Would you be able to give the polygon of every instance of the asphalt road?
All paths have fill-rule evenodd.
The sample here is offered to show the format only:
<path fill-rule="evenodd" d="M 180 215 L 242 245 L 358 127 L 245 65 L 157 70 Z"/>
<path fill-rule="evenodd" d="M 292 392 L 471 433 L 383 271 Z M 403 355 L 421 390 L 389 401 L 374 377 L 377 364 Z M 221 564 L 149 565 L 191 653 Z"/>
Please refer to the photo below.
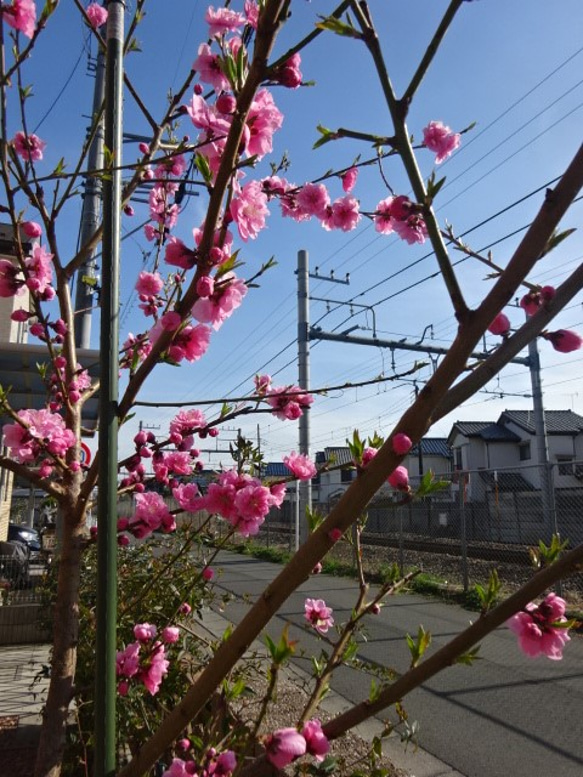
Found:
<path fill-rule="evenodd" d="M 581 777 L 583 773 L 583 637 L 574 637 L 568 645 L 562 661 L 556 662 L 545 658 L 527 659 L 518 649 L 514 635 L 503 627 L 485 639 L 480 652 L 481 659 L 471 667 L 455 665 L 406 697 L 405 704 L 410 720 L 417 720 L 420 726 L 419 743 L 422 748 L 467 777 Z M 414 595 L 398 595 L 376 616 L 368 616 L 366 625 L 368 640 L 359 650 L 359 656 L 402 672 L 408 666 L 410 655 L 403 636 L 407 633 L 416 634 L 419 623 L 432 634 L 433 646 L 439 647 L 464 628 L 475 615 L 456 606 Z M 355 600 L 355 582 L 319 574 L 313 577 L 290 597 L 269 630 L 272 636 L 278 636 L 285 622 L 291 623 L 290 638 L 299 640 L 305 654 L 296 661 L 306 671 L 310 672 L 310 655 L 318 655 L 322 646 L 304 627 L 304 601 L 307 596 L 324 599 L 333 609 L 336 624 L 346 619 Z M 277 565 L 223 552 L 214 565 L 222 571 L 217 585 L 245 599 L 237 598 L 228 605 L 224 615 L 236 623 L 243 617 L 249 605 L 281 568 Z M 344 668 L 336 674 L 332 688 L 355 703 L 368 695 L 369 681 L 360 673 Z"/>

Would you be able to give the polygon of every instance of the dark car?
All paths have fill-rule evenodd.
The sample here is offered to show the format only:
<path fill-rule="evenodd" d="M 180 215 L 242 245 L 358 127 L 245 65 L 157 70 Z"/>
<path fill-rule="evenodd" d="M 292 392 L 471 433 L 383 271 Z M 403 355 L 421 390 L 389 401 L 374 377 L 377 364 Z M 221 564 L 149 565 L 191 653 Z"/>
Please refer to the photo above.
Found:
<path fill-rule="evenodd" d="M 30 563 L 37 563 L 41 561 L 41 538 L 39 532 L 33 528 L 10 523 L 8 529 L 8 542 L 19 542 L 25 545 L 28 549 L 28 558 Z"/>

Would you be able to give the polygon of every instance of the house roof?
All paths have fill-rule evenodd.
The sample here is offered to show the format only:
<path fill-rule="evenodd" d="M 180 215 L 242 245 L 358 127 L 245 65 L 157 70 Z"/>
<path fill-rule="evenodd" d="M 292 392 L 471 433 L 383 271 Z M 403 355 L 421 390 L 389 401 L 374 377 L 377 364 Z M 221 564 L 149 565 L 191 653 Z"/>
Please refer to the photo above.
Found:
<path fill-rule="evenodd" d="M 321 451 L 316 454 L 316 464 L 322 464 L 328 462 L 333 462 L 334 465 L 342 465 L 352 463 L 352 456 L 348 447 L 326 447 L 324 451 Z"/>
<path fill-rule="evenodd" d="M 583 431 L 583 417 L 575 413 L 571 410 L 547 410 L 544 412 L 547 434 L 576 435 Z M 534 416 L 532 411 L 522 410 L 505 410 L 501 415 L 498 421 L 499 424 L 504 424 L 509 422 L 513 422 L 526 431 L 531 434 L 535 434 Z"/>
<path fill-rule="evenodd" d="M 498 471 L 495 478 L 494 473 L 488 471 L 479 471 L 480 478 L 494 491 L 497 483 L 499 492 L 531 492 L 537 490 L 527 479 L 520 474 L 515 472 L 508 472 Z"/>
<path fill-rule="evenodd" d="M 290 469 L 282 462 L 269 462 L 262 467 L 262 472 L 265 476 L 270 477 L 274 477 L 278 478 L 283 477 L 288 477 L 292 474 Z"/>
<path fill-rule="evenodd" d="M 447 438 L 422 438 L 421 443 L 421 451 L 423 455 L 441 456 L 448 459 L 451 459 L 451 451 L 447 443 Z M 413 456 L 418 455 L 419 444 L 415 444 L 409 454 Z"/>
<path fill-rule="evenodd" d="M 520 442 L 520 437 L 499 423 L 485 422 L 464 422 L 456 421 L 447 439 L 447 443 L 451 444 L 456 431 L 466 437 L 477 437 L 489 442 Z"/>

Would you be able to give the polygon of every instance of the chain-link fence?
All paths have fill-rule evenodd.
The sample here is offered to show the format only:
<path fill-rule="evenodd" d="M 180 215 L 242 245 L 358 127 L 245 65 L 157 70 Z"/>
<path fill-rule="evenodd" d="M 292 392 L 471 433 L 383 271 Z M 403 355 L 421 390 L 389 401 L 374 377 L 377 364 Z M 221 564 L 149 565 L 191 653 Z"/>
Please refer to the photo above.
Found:
<path fill-rule="evenodd" d="M 491 569 L 496 568 L 505 588 L 509 590 L 526 581 L 534 573 L 529 550 L 541 540 L 548 544 L 553 534 L 557 534 L 572 547 L 583 541 L 583 461 L 553 464 L 546 470 L 539 466 L 491 470 L 483 469 L 437 475 L 435 479 L 443 482 L 443 486 L 424 498 L 408 500 L 388 488 L 381 491 L 368 506 L 363 536 L 365 566 L 376 572 L 385 564 L 397 563 L 403 571 L 420 568 L 448 585 L 462 586 L 466 590 L 475 584 L 487 582 Z M 295 534 L 294 503 L 284 503 L 282 511 L 273 511 L 263 526 L 257 540 L 266 544 L 293 549 Z M 583 603 L 583 573 L 563 583 L 564 594 L 574 603 Z M 334 558 L 351 563 L 352 551 L 347 544 L 340 543 L 332 552 Z M 315 505 L 325 516 L 333 504 Z M 411 479 L 413 493 L 418 489 L 419 480 Z"/>

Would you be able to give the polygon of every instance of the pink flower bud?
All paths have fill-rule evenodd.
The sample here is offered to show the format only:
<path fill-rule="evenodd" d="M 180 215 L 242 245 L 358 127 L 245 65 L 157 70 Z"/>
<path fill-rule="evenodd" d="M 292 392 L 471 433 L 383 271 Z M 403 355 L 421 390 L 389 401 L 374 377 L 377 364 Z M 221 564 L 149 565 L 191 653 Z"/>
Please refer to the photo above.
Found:
<path fill-rule="evenodd" d="M 91 538 L 94 539 L 97 537 L 97 530 L 98 532 L 97 526 L 91 526 L 89 530 Z"/>
<path fill-rule="evenodd" d="M 393 451 L 398 455 L 403 455 L 407 454 L 410 450 L 412 446 L 411 440 L 408 436 L 403 433 L 398 433 L 393 437 L 392 442 Z"/>
<path fill-rule="evenodd" d="M 349 193 L 351 192 L 356 182 L 358 175 L 358 170 L 356 167 L 352 167 L 341 176 L 342 186 L 344 192 Z"/>
<path fill-rule="evenodd" d="M 179 607 L 178 610 L 180 614 L 186 615 L 190 614 L 192 610 L 192 608 L 187 602 L 183 602 Z"/>
<path fill-rule="evenodd" d="M 203 90 L 203 88 L 201 84 L 197 83 L 196 85 L 195 83 L 193 90 L 195 95 L 199 96 L 202 94 Z"/>
<path fill-rule="evenodd" d="M 488 331 L 493 334 L 496 335 L 504 336 L 508 334 L 510 330 L 510 322 L 507 316 L 503 313 L 499 313 L 491 323 L 488 328 Z"/>
<path fill-rule="evenodd" d="M 227 94 L 221 94 L 216 101 L 216 108 L 219 113 L 226 114 L 231 114 L 235 111 L 236 107 L 236 100 L 234 96 Z"/>
<path fill-rule="evenodd" d="M 81 465 L 78 461 L 74 461 L 69 464 L 69 468 L 71 472 L 77 472 L 81 469 Z"/>
<path fill-rule="evenodd" d="M 380 604 L 376 603 L 372 605 L 370 609 L 370 613 L 376 615 L 380 614 L 381 609 Z"/>
<path fill-rule="evenodd" d="M 205 581 L 209 582 L 213 579 L 215 574 L 213 569 L 209 567 L 205 567 L 202 572 L 202 577 Z"/>
<path fill-rule="evenodd" d="M 216 438 L 219 434 L 219 430 L 215 427 L 213 427 L 208 430 L 209 436 L 212 438 Z"/>
<path fill-rule="evenodd" d="M 555 350 L 564 353 L 569 353 L 577 350 L 581 348 L 583 344 L 583 338 L 575 331 L 562 329 L 554 332 L 544 334 L 545 339 L 549 340 Z"/>
<path fill-rule="evenodd" d="M 120 696 L 124 697 L 128 694 L 129 690 L 129 682 L 125 680 L 123 680 L 118 683 L 117 687 L 117 691 Z"/>
<path fill-rule="evenodd" d="M 335 542 L 337 542 L 341 538 L 343 533 L 341 529 L 337 528 L 333 528 L 333 529 L 329 531 L 328 535 L 331 540 Z"/>
<path fill-rule="evenodd" d="M 377 449 L 373 448 L 365 448 L 362 454 L 362 466 L 365 467 L 368 465 L 377 454 Z"/>
<path fill-rule="evenodd" d="M 389 476 L 387 479 L 389 483 L 394 489 L 406 491 L 409 487 L 409 481 L 408 470 L 403 466 L 398 466 Z"/>
<path fill-rule="evenodd" d="M 206 298 L 212 295 L 214 290 L 214 279 L 207 275 L 203 275 L 205 276 L 201 276 L 197 282 L 196 289 L 198 295 L 203 298 Z"/>
<path fill-rule="evenodd" d="M 41 226 L 37 223 L 32 221 L 26 221 L 21 224 L 22 229 L 26 236 L 33 239 L 42 236 L 42 230 Z"/>
<path fill-rule="evenodd" d="M 312 574 L 320 574 L 322 571 L 322 566 L 321 562 L 317 562 L 312 571 Z"/>
<path fill-rule="evenodd" d="M 117 521 L 117 531 L 122 532 L 126 530 L 128 528 L 129 524 L 129 519 L 126 517 L 120 517 Z"/>
<path fill-rule="evenodd" d="M 191 741 L 187 738 L 183 738 L 177 741 L 177 747 L 184 751 L 188 750 L 191 746 Z"/>
<path fill-rule="evenodd" d="M 10 317 L 12 321 L 19 322 L 23 322 L 28 320 L 33 314 L 21 308 L 18 310 L 13 312 Z"/>
<path fill-rule="evenodd" d="M 140 152 L 143 154 L 147 154 L 151 151 L 148 144 L 144 142 L 140 142 L 138 147 Z"/>
<path fill-rule="evenodd" d="M 135 435 L 134 439 L 134 443 L 139 447 L 145 444 L 147 440 L 147 435 L 145 431 L 141 430 Z"/>
<path fill-rule="evenodd" d="M 135 215 L 135 211 L 133 207 L 131 205 L 127 204 L 124 207 L 124 214 L 129 217 L 133 217 Z"/>
<path fill-rule="evenodd" d="M 547 302 L 551 301 L 554 297 L 556 293 L 555 287 L 549 286 L 545 286 L 541 288 L 540 295 L 543 302 Z"/>
<path fill-rule="evenodd" d="M 124 534 L 120 534 L 117 538 L 117 544 L 121 547 L 126 547 L 130 544 L 130 540 L 128 536 Z"/>

